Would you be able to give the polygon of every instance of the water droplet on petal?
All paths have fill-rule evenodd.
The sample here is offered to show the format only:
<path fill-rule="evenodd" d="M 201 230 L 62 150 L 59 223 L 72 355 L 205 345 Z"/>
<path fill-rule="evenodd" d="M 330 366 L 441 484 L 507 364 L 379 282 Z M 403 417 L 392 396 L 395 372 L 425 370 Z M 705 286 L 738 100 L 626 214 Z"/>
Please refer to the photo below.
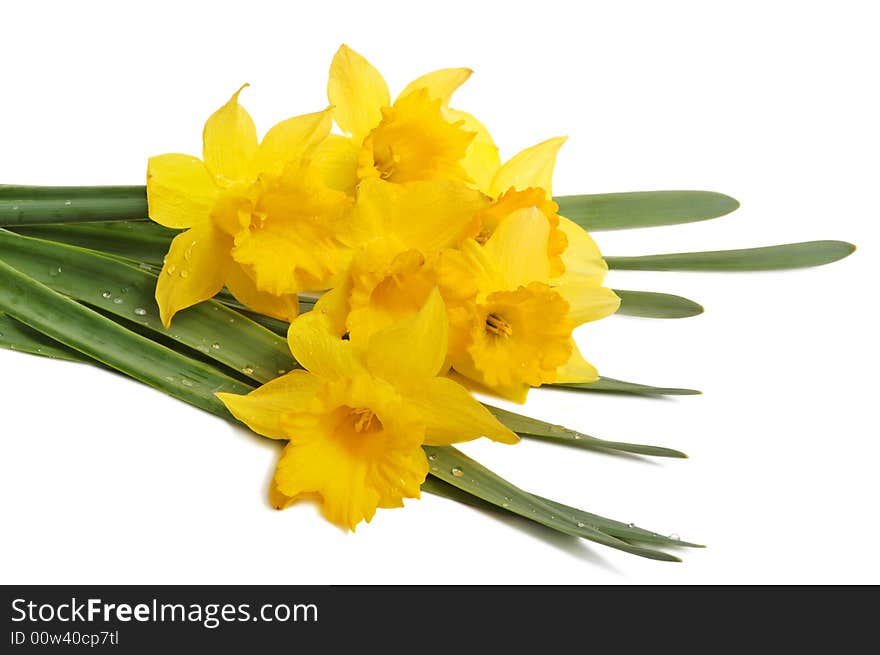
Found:
<path fill-rule="evenodd" d="M 179 276 L 180 278 L 184 279 L 188 278 L 189 274 L 189 270 L 184 269 L 180 271 Z"/>
<path fill-rule="evenodd" d="M 198 241 L 193 241 L 187 248 L 184 252 L 183 257 L 187 262 L 192 258 L 193 252 L 193 248 L 195 248 Z"/>
<path fill-rule="evenodd" d="M 461 469 L 457 467 L 453 467 L 451 470 L 452 475 L 456 477 L 461 477 L 465 474 L 464 473 Z"/>
<path fill-rule="evenodd" d="M 171 264 L 167 266 L 166 271 L 166 272 L 169 276 L 174 274 L 174 273 L 177 269 L 175 265 Z"/>
<path fill-rule="evenodd" d="M 148 313 L 147 312 L 144 308 L 139 307 L 134 309 L 134 314 L 138 315 L 139 316 L 144 316 Z"/>

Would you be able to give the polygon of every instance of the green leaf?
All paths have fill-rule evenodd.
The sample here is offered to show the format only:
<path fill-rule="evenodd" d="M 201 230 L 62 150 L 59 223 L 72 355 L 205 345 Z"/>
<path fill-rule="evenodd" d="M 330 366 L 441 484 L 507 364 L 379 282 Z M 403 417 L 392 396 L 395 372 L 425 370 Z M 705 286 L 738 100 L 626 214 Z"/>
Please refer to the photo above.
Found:
<path fill-rule="evenodd" d="M 559 503 L 543 497 L 533 494 L 533 496 L 556 510 L 563 516 L 577 522 L 583 522 L 611 535 L 629 542 L 679 547 L 703 548 L 703 545 L 684 541 L 674 535 L 667 536 L 640 528 L 632 523 L 624 523 L 610 519 Z"/>
<path fill-rule="evenodd" d="M 224 406 L 213 394 L 219 391 L 242 394 L 250 391 L 251 387 L 219 372 L 215 367 L 194 360 L 128 330 L 111 320 L 14 269 L 4 261 L 0 261 L 0 311 L 59 342 L 131 377 L 188 403 L 217 415 L 231 418 Z"/>
<path fill-rule="evenodd" d="M 430 474 L 449 484 L 494 505 L 568 535 L 582 538 L 633 554 L 652 559 L 664 561 L 681 561 L 676 557 L 667 553 L 634 545 L 610 535 L 582 521 L 576 520 L 552 506 L 513 485 L 454 448 L 425 446 L 431 465 Z"/>
<path fill-rule="evenodd" d="M 735 199 L 720 193 L 704 191 L 652 191 L 639 192 L 562 196 L 553 198 L 559 205 L 559 212 L 589 231 L 598 231 L 660 226 L 707 220 L 725 215 L 738 208 L 739 204 Z"/>
<path fill-rule="evenodd" d="M 47 187 L 0 185 L 0 226 L 33 225 L 47 223 L 61 223 L 87 221 L 110 221 L 136 219 L 144 219 L 148 216 L 145 186 L 89 187 Z"/>
<path fill-rule="evenodd" d="M 15 351 L 66 361 L 82 362 L 88 360 L 83 355 L 58 343 L 54 340 L 18 321 L 0 312 L 0 348 Z"/>
<path fill-rule="evenodd" d="M 697 303 L 684 297 L 670 294 L 641 291 L 622 290 L 614 289 L 615 293 L 621 298 L 621 304 L 617 313 L 623 315 L 652 318 L 671 319 L 691 317 L 703 313 L 703 307 Z"/>
<path fill-rule="evenodd" d="M 618 380 L 602 376 L 594 383 L 556 383 L 548 386 L 585 391 L 607 393 L 619 393 L 651 396 L 668 395 L 700 395 L 701 391 L 692 389 L 682 388 L 658 387 Z"/>
<path fill-rule="evenodd" d="M 685 454 L 679 451 L 663 447 L 604 440 L 564 427 L 517 414 L 494 406 L 486 405 L 487 409 L 507 427 L 522 437 L 550 441 L 581 448 L 603 451 L 617 451 L 650 456 L 680 458 L 687 458 Z"/>
<path fill-rule="evenodd" d="M 620 257 L 605 257 L 610 269 L 623 270 L 664 271 L 706 271 L 711 272 L 780 270 L 818 266 L 834 262 L 846 257 L 857 249 L 853 244 L 840 241 L 824 240 L 743 249 Z"/>
<path fill-rule="evenodd" d="M 677 539 L 673 536 L 666 536 L 628 524 L 610 519 L 565 505 L 534 494 L 530 494 L 535 498 L 559 511 L 560 515 L 565 516 L 576 523 L 583 523 L 609 535 L 628 542 L 673 547 L 704 547 L 699 545 Z M 506 509 L 479 498 L 430 474 L 422 485 L 422 491 L 453 500 L 475 507 L 492 511 L 498 514 L 506 514 Z"/>
<path fill-rule="evenodd" d="M 17 235 L 0 229 L 0 259 L 29 276 L 66 295 L 140 325 L 159 334 L 169 337 L 259 382 L 266 382 L 297 366 L 290 353 L 286 340 L 218 302 L 208 301 L 182 311 L 175 316 L 171 329 L 167 330 L 161 325 L 154 297 L 157 276 L 149 272 L 86 249 Z"/>
<path fill-rule="evenodd" d="M 159 269 L 170 247 L 171 241 L 179 232 L 162 227 L 151 221 L 122 221 L 118 222 L 108 222 L 53 224 L 14 227 L 13 231 L 21 235 L 78 246 L 122 257 L 140 263 L 149 264 Z"/>

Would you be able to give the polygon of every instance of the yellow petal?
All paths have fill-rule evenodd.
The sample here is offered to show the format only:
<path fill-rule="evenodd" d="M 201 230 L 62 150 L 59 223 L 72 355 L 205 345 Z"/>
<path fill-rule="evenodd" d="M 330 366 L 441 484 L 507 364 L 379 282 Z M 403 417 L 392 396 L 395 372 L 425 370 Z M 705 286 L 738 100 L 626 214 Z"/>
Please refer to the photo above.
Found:
<path fill-rule="evenodd" d="M 200 159 L 188 155 L 178 154 L 165 154 L 149 158 L 146 189 L 150 218 L 163 226 L 175 229 L 187 228 L 207 220 L 215 200 L 217 189 L 211 176 Z"/>
<path fill-rule="evenodd" d="M 214 227 L 212 223 L 207 222 L 196 226 L 175 237 L 172 243 L 156 286 L 156 298 L 160 311 L 161 319 L 166 328 L 170 326 L 172 318 L 178 311 L 211 298 L 222 289 L 230 258 L 229 253 L 232 243 L 229 237 Z"/>
<path fill-rule="evenodd" d="M 317 395 L 312 411 L 288 413 L 289 429 L 295 432 L 276 469 L 277 499 L 320 496 L 324 516 L 346 529 L 353 529 L 362 520 L 369 521 L 378 507 L 401 506 L 403 497 L 418 497 L 420 486 L 428 472 L 427 460 L 421 446 L 425 429 L 415 411 L 407 406 L 387 383 L 367 376 L 357 376 L 326 383 Z"/>
<path fill-rule="evenodd" d="M 467 174 L 474 182 L 477 188 L 488 194 L 494 176 L 501 166 L 499 151 L 488 130 L 482 123 L 469 113 L 462 111 L 444 107 L 443 114 L 446 119 L 452 123 L 462 121 L 462 129 L 476 134 L 461 162 L 463 168 Z"/>
<path fill-rule="evenodd" d="M 587 362 L 581 354 L 573 338 L 571 344 L 572 348 L 571 355 L 567 363 L 557 369 L 556 377 L 554 381 L 560 383 L 588 383 L 595 382 L 599 377 L 596 368 Z"/>
<path fill-rule="evenodd" d="M 368 338 L 377 331 L 387 328 L 417 313 L 423 306 L 437 284 L 436 273 L 424 255 L 418 250 L 404 250 L 391 238 L 380 238 L 372 241 L 358 251 L 353 260 L 349 271 L 350 291 L 348 298 L 350 309 L 345 321 L 352 339 L 356 340 Z"/>
<path fill-rule="evenodd" d="M 240 395 L 228 393 L 217 393 L 216 395 L 233 415 L 255 432 L 264 436 L 276 439 L 287 439 L 291 437 L 286 428 L 282 417 L 287 413 L 299 411 L 307 411 L 321 384 L 318 378 L 304 370 L 295 370 L 263 385 L 246 395 Z"/>
<path fill-rule="evenodd" d="M 313 319 L 320 319 L 323 323 L 326 331 L 340 338 L 346 333 L 346 319 L 350 310 L 348 299 L 351 289 L 350 281 L 346 279 L 339 285 L 321 295 L 311 312 Z"/>
<path fill-rule="evenodd" d="M 487 437 L 496 441 L 512 444 L 518 442 L 519 438 L 501 423 L 461 385 L 448 378 L 435 378 L 423 382 L 409 393 L 405 395 L 405 401 L 417 411 L 426 425 L 425 444 L 439 446 L 472 440 L 481 437 Z"/>
<path fill-rule="evenodd" d="M 253 121 L 248 113 L 238 102 L 238 95 L 248 85 L 243 85 L 226 104 L 214 113 L 206 122 L 203 135 L 203 157 L 208 170 L 212 175 L 231 181 L 247 179 L 258 143 L 256 131 Z"/>
<path fill-rule="evenodd" d="M 533 282 L 548 282 L 551 270 L 551 261 L 548 255 L 548 241 L 551 231 L 551 226 L 543 212 L 537 207 L 526 207 L 514 211 L 501 222 L 484 246 L 488 258 L 492 260 L 510 289 Z"/>
<path fill-rule="evenodd" d="M 434 179 L 452 179 L 471 182 L 461 164 L 476 134 L 463 129 L 460 123 L 450 123 L 444 115 L 441 100 L 430 98 L 426 89 L 420 89 L 396 101 L 392 107 L 382 109 L 382 119 L 363 141 L 363 146 L 359 154 L 358 174 L 361 178 L 376 177 L 398 184 Z"/>
<path fill-rule="evenodd" d="M 323 516 L 342 528 L 354 530 L 361 521 L 370 521 L 378 507 L 401 507 L 403 497 L 419 497 L 419 488 L 427 475 L 429 466 L 424 452 L 417 443 L 406 448 L 395 446 L 385 447 L 390 438 L 383 438 L 368 454 L 363 456 L 334 439 L 314 439 L 305 444 L 290 443 L 284 450 L 275 475 L 275 500 L 286 504 L 302 498 L 320 498 Z M 381 475 L 396 477 L 393 481 L 382 479 Z"/>
<path fill-rule="evenodd" d="M 352 138 L 330 133 L 326 139 L 313 150 L 310 156 L 312 165 L 319 171 L 324 182 L 329 188 L 343 192 L 349 195 L 354 195 L 358 180 L 357 174 L 359 145 Z"/>
<path fill-rule="evenodd" d="M 448 104 L 452 94 L 459 87 L 472 75 L 473 71 L 467 68 L 446 68 L 427 73 L 412 81 L 399 95 L 398 99 L 403 97 L 416 90 L 426 88 L 431 98 L 440 98 L 444 106 Z"/>
<path fill-rule="evenodd" d="M 588 278 L 592 279 L 596 284 L 601 284 L 608 270 L 607 264 L 603 258 L 599 249 L 592 237 L 581 227 L 569 219 L 560 216 L 558 228 L 565 234 L 567 241 L 567 246 L 561 255 L 566 271 L 558 281 L 563 284 L 569 280 Z"/>
<path fill-rule="evenodd" d="M 393 235 L 403 246 L 429 252 L 458 245 L 465 238 L 476 235 L 478 228 L 477 212 L 487 207 L 490 202 L 484 195 L 460 182 L 449 180 L 431 180 L 400 185 L 373 178 L 364 180 L 360 186 L 356 208 L 357 222 L 372 226 L 376 236 Z"/>
<path fill-rule="evenodd" d="M 256 220 L 251 220 L 249 226 L 235 235 L 235 246 L 232 252 L 233 258 L 252 273 L 258 289 L 273 295 L 282 295 L 304 291 L 322 290 L 335 285 L 337 276 L 344 270 L 350 258 L 350 252 L 336 240 L 337 224 L 351 204 L 351 199 L 343 193 L 324 188 L 317 173 L 302 162 L 293 162 L 275 184 L 264 191 L 255 207 Z"/>
<path fill-rule="evenodd" d="M 346 45 L 342 45 L 335 55 L 331 64 L 328 83 L 328 99 L 334 107 L 334 116 L 340 128 L 360 142 L 382 119 L 381 108 L 390 105 L 390 95 L 386 84 L 380 73 L 366 59 Z"/>
<path fill-rule="evenodd" d="M 498 386 L 490 387 L 480 380 L 480 373 L 471 365 L 471 369 L 464 369 L 460 371 L 456 369 L 451 371 L 448 376 L 465 388 L 475 392 L 512 401 L 519 404 L 525 403 L 531 386 L 524 383 L 514 383 L 504 386 Z"/>
<path fill-rule="evenodd" d="M 291 323 L 288 333 L 288 344 L 295 359 L 306 369 L 321 378 L 329 379 L 346 378 L 364 370 L 359 352 L 351 341 L 341 339 L 338 335 L 332 333 L 326 319 L 314 309 L 301 315 Z"/>
<path fill-rule="evenodd" d="M 603 318 L 615 313 L 619 308 L 620 300 L 616 294 L 609 288 L 597 286 L 588 282 L 588 283 L 562 285 L 553 289 L 569 303 L 569 318 L 574 325 L 578 325 Z"/>
<path fill-rule="evenodd" d="M 440 371 L 446 358 L 448 338 L 448 322 L 444 303 L 435 287 L 422 309 L 418 313 L 374 334 L 366 347 L 365 356 L 367 367 L 373 375 L 394 383 L 409 384 L 419 384 L 426 379 L 435 377 Z"/>
<path fill-rule="evenodd" d="M 545 189 L 548 198 L 552 196 L 552 179 L 556 158 L 559 150 L 567 137 L 556 137 L 521 151 L 502 166 L 495 175 L 490 186 L 489 194 L 495 197 L 511 188 L 521 190 L 531 186 Z"/>
<path fill-rule="evenodd" d="M 256 150 L 252 174 L 266 173 L 280 174 L 287 163 L 295 159 L 300 159 L 326 138 L 329 133 L 332 122 L 332 110 L 328 108 L 323 111 L 290 118 L 279 123 L 269 130 Z"/>
<path fill-rule="evenodd" d="M 291 322 L 300 312 L 297 294 L 286 294 L 277 296 L 258 290 L 252 277 L 238 262 L 232 262 L 227 270 L 226 281 L 226 286 L 239 302 L 256 312 L 284 321 Z"/>
<path fill-rule="evenodd" d="M 279 489 L 277 481 L 274 476 L 271 481 L 268 495 L 271 506 L 277 510 L 281 510 L 285 509 L 294 503 L 297 499 L 296 497 L 288 496 Z"/>

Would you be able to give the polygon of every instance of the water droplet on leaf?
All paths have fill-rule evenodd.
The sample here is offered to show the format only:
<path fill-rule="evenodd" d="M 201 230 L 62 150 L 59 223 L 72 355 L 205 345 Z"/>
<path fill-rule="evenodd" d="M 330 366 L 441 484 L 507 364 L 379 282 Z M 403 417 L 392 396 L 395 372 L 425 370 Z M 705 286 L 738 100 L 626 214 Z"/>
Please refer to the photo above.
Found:
<path fill-rule="evenodd" d="M 461 477 L 465 474 L 464 473 L 461 469 L 457 467 L 453 467 L 451 470 L 452 475 L 456 477 Z"/>

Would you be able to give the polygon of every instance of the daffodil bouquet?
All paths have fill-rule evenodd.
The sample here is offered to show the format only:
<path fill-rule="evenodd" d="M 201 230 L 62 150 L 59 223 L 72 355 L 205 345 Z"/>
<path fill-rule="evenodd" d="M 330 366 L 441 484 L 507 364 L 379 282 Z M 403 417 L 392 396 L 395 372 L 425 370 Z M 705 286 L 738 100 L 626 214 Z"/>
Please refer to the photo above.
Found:
<path fill-rule="evenodd" d="M 454 444 L 483 437 L 512 446 L 522 437 L 556 441 L 574 447 L 664 457 L 684 457 L 671 449 L 603 440 L 478 402 L 473 391 L 522 403 L 533 386 L 645 395 L 699 393 L 601 378 L 572 338 L 573 329 L 616 313 L 676 319 L 702 312 L 698 303 L 673 295 L 611 289 L 603 285 L 608 268 L 644 270 L 756 270 L 818 265 L 840 259 L 854 250 L 847 242 L 823 241 L 742 250 L 604 258 L 587 231 L 645 227 L 710 219 L 734 211 L 738 202 L 717 192 L 675 191 L 553 197 L 551 176 L 563 138 L 550 138 L 503 161 L 487 128 L 471 114 L 450 107 L 452 93 L 472 74 L 467 68 L 443 69 L 424 75 L 406 86 L 393 102 L 383 76 L 359 54 L 343 45 L 332 60 L 328 86 L 329 108 L 281 121 L 260 138 L 237 92 L 205 122 L 202 157 L 169 153 L 149 158 L 146 187 L 0 187 L 0 347 L 109 367 L 269 438 L 286 441 L 269 494 L 275 508 L 309 497 L 318 501 L 327 519 L 348 530 L 424 491 L 522 516 L 557 531 L 654 559 L 677 559 L 657 548 L 692 544 L 557 503 L 517 488 L 454 448 Z"/>

